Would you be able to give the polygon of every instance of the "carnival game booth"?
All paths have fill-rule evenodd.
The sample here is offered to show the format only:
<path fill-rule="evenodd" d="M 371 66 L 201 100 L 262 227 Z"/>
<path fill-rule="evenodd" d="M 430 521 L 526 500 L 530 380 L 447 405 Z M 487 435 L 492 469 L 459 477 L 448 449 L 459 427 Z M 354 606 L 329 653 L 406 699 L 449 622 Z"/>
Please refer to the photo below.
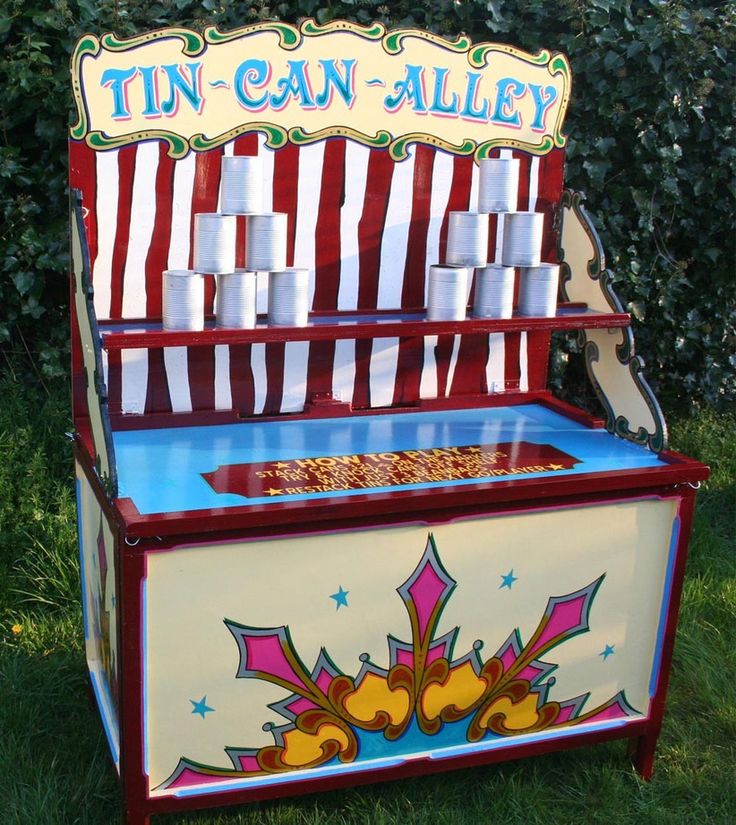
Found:
<path fill-rule="evenodd" d="M 92 686 L 121 783 L 127 824 L 143 825 L 151 814 L 282 796 L 493 762 L 617 738 L 629 739 L 637 771 L 648 778 L 662 718 L 696 488 L 708 468 L 667 449 L 666 427 L 634 351 L 630 320 L 613 294 L 600 246 L 579 194 L 563 191 L 564 119 L 572 78 L 564 55 L 440 38 L 426 32 L 307 21 L 298 28 L 271 22 L 228 32 L 167 29 L 120 42 L 113 34 L 81 38 L 71 63 L 78 115 L 70 137 L 74 438 L 87 655 Z M 551 337 L 558 330 L 578 330 L 605 421 L 558 401 L 546 386 Z"/>

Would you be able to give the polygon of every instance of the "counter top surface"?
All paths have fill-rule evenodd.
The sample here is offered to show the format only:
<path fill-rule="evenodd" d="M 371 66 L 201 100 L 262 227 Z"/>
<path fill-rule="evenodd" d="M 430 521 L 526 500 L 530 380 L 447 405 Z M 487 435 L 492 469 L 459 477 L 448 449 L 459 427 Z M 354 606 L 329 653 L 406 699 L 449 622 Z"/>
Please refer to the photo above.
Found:
<path fill-rule="evenodd" d="M 388 413 L 344 418 L 258 421 L 204 426 L 114 432 L 121 498 L 129 498 L 141 515 L 212 509 L 217 510 L 351 496 L 505 482 L 514 480 L 618 472 L 667 466 L 655 453 L 535 403 L 509 407 L 478 408 L 435 412 Z"/>

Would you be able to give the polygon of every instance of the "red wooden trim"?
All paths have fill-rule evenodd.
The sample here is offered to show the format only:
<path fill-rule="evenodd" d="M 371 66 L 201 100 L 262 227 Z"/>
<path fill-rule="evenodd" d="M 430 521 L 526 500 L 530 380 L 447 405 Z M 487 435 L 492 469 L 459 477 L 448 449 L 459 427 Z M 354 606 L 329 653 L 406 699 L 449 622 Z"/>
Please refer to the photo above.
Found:
<path fill-rule="evenodd" d="M 513 502 L 526 507 L 557 501 L 587 501 L 589 496 L 636 491 L 643 495 L 658 490 L 671 494 L 673 486 L 708 478 L 709 469 L 696 461 L 685 464 L 616 472 L 491 482 L 422 490 L 399 490 L 388 493 L 370 493 L 325 500 L 299 501 L 239 507 L 140 515 L 130 499 L 117 499 L 116 503 L 130 536 L 180 535 L 187 533 L 211 533 L 216 530 L 265 529 L 277 522 L 281 529 L 322 522 L 326 529 L 334 529 L 337 525 L 362 526 L 379 516 L 382 522 L 411 513 L 415 521 L 441 519 L 444 512 L 449 518 L 467 513 L 469 508 L 482 508 L 485 512 Z"/>
<path fill-rule="evenodd" d="M 629 327 L 630 315 L 626 313 L 603 313 L 560 304 L 557 316 L 548 318 L 517 316 L 507 319 L 494 319 L 468 318 L 462 321 L 427 321 L 423 309 L 415 312 L 361 313 L 372 316 L 372 320 L 352 323 L 338 323 L 343 317 L 341 313 L 331 313 L 336 322 L 315 324 L 305 327 L 278 327 L 260 326 L 255 329 L 239 330 L 209 327 L 200 332 L 164 331 L 156 323 L 154 329 L 137 330 L 134 323 L 126 323 L 127 331 L 111 331 L 109 325 L 101 326 L 103 345 L 108 351 L 135 348 L 153 348 L 183 346 L 192 347 L 263 342 L 325 341 L 415 336 L 469 334 L 487 334 L 497 332 L 519 332 L 529 330 L 552 330 Z"/>
<path fill-rule="evenodd" d="M 664 714 L 678 618 L 686 566 L 695 500 L 695 490 L 685 485 L 678 491 L 681 497 L 678 512 L 680 521 L 674 568 L 672 572 L 671 586 L 658 675 L 653 699 L 650 704 L 649 713 L 650 725 L 646 733 L 639 738 L 633 758 L 638 773 L 646 780 L 650 779 L 653 773 L 655 749 Z"/>
<path fill-rule="evenodd" d="M 595 416 L 546 392 L 540 399 L 539 403 L 555 411 L 576 422 L 591 428 L 600 429 L 605 427 L 605 420 Z"/>
<path fill-rule="evenodd" d="M 85 477 L 92 489 L 96 500 L 113 528 L 113 533 L 124 527 L 125 522 L 118 507 L 112 502 L 105 492 L 95 469 L 88 447 L 84 445 L 78 431 L 72 442 L 72 449 L 74 457 L 80 466 Z"/>
<path fill-rule="evenodd" d="M 239 416 L 237 410 L 196 410 L 192 412 L 165 412 L 145 414 L 146 415 L 118 413 L 110 415 L 113 430 L 118 431 L 184 427 L 234 423 L 242 420 Z"/>
<path fill-rule="evenodd" d="M 120 708 L 120 764 L 126 822 L 144 822 L 149 809 L 147 779 L 144 772 L 144 738 L 142 688 L 142 661 L 143 657 L 141 585 L 145 577 L 146 557 L 142 554 L 135 555 L 124 552 L 127 548 L 122 531 L 118 537 L 121 556 L 122 586 L 120 590 L 119 617 L 121 693 Z"/>

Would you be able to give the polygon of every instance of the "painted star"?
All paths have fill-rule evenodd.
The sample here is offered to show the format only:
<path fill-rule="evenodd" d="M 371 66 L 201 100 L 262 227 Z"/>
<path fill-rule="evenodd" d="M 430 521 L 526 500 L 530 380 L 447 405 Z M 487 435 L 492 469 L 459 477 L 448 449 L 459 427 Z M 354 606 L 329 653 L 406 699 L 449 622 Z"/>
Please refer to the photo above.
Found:
<path fill-rule="evenodd" d="M 511 590 L 513 584 L 518 578 L 513 575 L 513 569 L 511 569 L 507 575 L 501 575 L 502 583 L 503 584 L 499 585 L 499 589 L 506 587 Z"/>
<path fill-rule="evenodd" d="M 552 471 L 565 470 L 564 465 L 554 464 L 553 463 L 548 465 L 548 469 Z"/>
<path fill-rule="evenodd" d="M 278 469 L 287 469 L 290 467 L 289 463 L 283 462 L 276 462 L 273 466 Z"/>
<path fill-rule="evenodd" d="M 615 645 L 606 644 L 605 649 L 598 655 L 602 656 L 604 661 L 611 655 L 615 655 Z"/>
<path fill-rule="evenodd" d="M 199 714 L 203 719 L 209 711 L 214 713 L 215 709 L 210 707 L 206 704 L 206 694 L 201 700 L 197 701 L 193 700 L 189 700 L 193 706 L 192 714 Z"/>
<path fill-rule="evenodd" d="M 283 491 L 275 488 L 271 488 L 267 490 L 264 491 L 270 496 L 283 495 Z"/>
<path fill-rule="evenodd" d="M 341 585 L 340 585 L 337 593 L 330 595 L 331 599 L 335 600 L 336 604 L 336 611 L 342 606 L 348 607 L 347 596 L 350 591 L 344 591 Z"/>

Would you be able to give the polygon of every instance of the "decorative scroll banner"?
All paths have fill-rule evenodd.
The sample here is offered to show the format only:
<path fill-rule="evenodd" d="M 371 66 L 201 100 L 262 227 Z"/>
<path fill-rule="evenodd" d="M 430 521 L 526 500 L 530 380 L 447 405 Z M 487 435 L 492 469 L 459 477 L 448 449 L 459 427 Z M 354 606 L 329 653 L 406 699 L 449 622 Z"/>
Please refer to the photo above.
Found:
<path fill-rule="evenodd" d="M 362 489 L 371 489 L 419 484 L 500 477 L 516 477 L 528 474 L 560 472 L 574 467 L 578 459 L 552 446 L 521 442 L 489 444 L 306 458 L 272 462 L 223 465 L 213 472 L 201 475 L 217 493 L 235 493 L 249 498 L 278 497 Z"/>
<path fill-rule="evenodd" d="M 182 158 L 189 150 L 206 151 L 246 132 L 262 131 L 272 149 L 289 141 L 300 144 L 335 136 L 348 137 L 373 147 L 387 147 L 396 161 L 405 158 L 409 143 L 424 142 L 454 153 L 482 157 L 499 144 L 541 155 L 565 144 L 561 129 L 570 94 L 571 74 L 565 55 L 542 51 L 534 56 L 503 44 L 474 44 L 464 35 L 453 42 L 424 31 L 405 29 L 388 32 L 379 22 L 367 27 L 339 20 L 320 26 L 310 19 L 297 28 L 281 23 L 254 24 L 227 33 L 210 26 L 201 34 L 171 27 L 122 41 L 110 32 L 101 37 L 86 35 L 79 40 L 72 58 L 72 79 L 78 115 L 70 135 L 99 150 L 148 139 L 165 140 L 171 157 Z"/>

